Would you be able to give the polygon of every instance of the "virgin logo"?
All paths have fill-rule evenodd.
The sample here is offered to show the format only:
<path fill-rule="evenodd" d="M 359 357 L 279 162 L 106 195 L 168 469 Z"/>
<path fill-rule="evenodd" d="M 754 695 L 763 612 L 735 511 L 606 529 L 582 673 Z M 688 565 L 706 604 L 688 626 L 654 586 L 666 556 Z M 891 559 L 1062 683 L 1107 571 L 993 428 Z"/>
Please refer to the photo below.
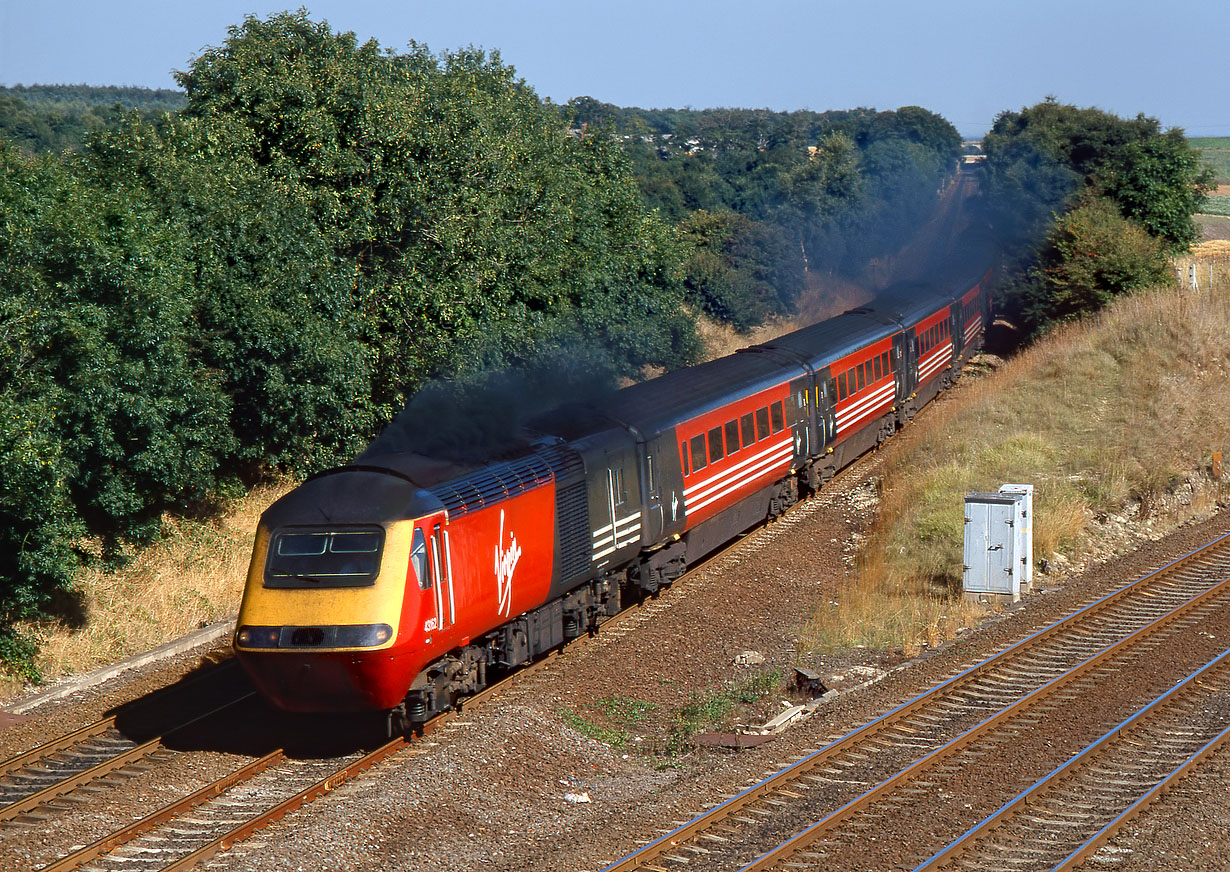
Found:
<path fill-rule="evenodd" d="M 498 613 L 506 616 L 510 616 L 513 575 L 522 553 L 522 549 L 517 543 L 514 533 L 510 529 L 508 548 L 503 548 L 504 510 L 500 512 L 500 534 L 495 551 L 495 573 L 497 582 L 498 600 Z"/>

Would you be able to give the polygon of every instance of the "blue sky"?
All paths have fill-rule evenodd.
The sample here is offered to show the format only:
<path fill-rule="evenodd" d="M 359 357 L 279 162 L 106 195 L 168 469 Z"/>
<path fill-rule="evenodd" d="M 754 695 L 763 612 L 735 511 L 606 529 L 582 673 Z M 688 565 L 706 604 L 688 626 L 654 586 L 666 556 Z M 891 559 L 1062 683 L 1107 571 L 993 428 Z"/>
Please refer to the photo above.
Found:
<path fill-rule="evenodd" d="M 701 108 L 718 106 L 816 110 L 919 105 L 941 114 L 968 135 L 982 133 L 1000 111 L 1030 105 L 1048 96 L 1129 116 L 1144 113 L 1195 135 L 1230 135 L 1230 2 L 1223 0 L 992 0 L 943 4 L 921 0 L 743 0 L 622 0 L 615 2 L 548 0 L 319 0 L 303 3 L 315 18 L 400 51 L 411 39 L 439 51 L 472 45 L 499 52 L 539 94 L 561 103 L 580 94 L 624 106 Z M 0 84 L 73 83 L 175 87 L 171 71 L 188 67 L 194 55 L 225 40 L 228 26 L 298 5 L 227 0 L 188 3 L 171 0 L 0 0 Z"/>

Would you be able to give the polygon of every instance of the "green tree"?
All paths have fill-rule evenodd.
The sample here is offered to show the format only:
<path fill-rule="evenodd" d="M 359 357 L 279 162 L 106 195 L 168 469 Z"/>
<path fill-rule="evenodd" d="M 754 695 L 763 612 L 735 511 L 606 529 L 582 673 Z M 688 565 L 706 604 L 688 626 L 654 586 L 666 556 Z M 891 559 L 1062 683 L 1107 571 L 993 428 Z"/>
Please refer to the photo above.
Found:
<path fill-rule="evenodd" d="M 803 267 L 801 251 L 796 242 L 772 225 L 753 221 L 736 213 L 695 210 L 680 223 L 680 231 L 689 246 L 685 284 L 692 304 L 715 319 L 729 324 L 741 331 L 749 330 L 770 315 L 789 311 L 793 300 L 802 289 Z"/>
<path fill-rule="evenodd" d="M 1182 251 L 1199 239 L 1200 232 L 1193 219 L 1214 186 L 1214 171 L 1202 165 L 1196 151 L 1190 147 L 1181 130 L 1171 129 L 1165 133 L 1128 143 L 1116 150 L 1097 173 L 1098 188 L 1118 204 L 1124 215 L 1137 221 L 1151 234 L 1164 240 L 1173 251 Z"/>
<path fill-rule="evenodd" d="M 1087 195 L 1078 206 L 1058 218 L 1041 251 L 1037 265 L 1031 272 L 1020 305 L 1027 327 L 1036 330 L 1053 322 L 1072 319 L 1098 310 L 1116 296 L 1165 281 L 1170 273 L 1163 243 L 1134 222 L 1123 217 L 1116 203 L 1105 197 Z"/>
<path fill-rule="evenodd" d="M 246 129 L 252 160 L 310 205 L 322 227 L 336 238 L 337 255 L 355 265 L 355 291 L 375 349 L 374 376 L 381 414 L 391 416 L 417 384 L 476 360 L 484 366 L 515 362 L 571 330 L 597 330 L 596 338 L 612 343 L 622 370 L 628 372 L 645 363 L 672 364 L 685 360 L 691 349 L 682 323 L 681 250 L 666 226 L 645 213 L 618 147 L 606 137 L 568 135 L 557 117 L 497 56 L 469 50 L 438 57 L 413 44 L 408 54 L 393 54 L 312 21 L 303 12 L 244 21 L 220 48 L 205 52 L 179 80 L 187 92 L 189 118 L 228 117 Z"/>

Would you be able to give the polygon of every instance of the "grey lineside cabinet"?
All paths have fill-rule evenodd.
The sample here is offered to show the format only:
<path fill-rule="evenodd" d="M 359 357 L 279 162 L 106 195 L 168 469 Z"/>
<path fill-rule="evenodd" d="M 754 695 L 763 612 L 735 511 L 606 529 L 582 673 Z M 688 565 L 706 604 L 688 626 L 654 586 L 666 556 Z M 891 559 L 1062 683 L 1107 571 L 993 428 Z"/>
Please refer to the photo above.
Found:
<path fill-rule="evenodd" d="M 965 496 L 965 503 L 963 588 L 966 595 L 989 601 L 998 600 L 1019 601 L 1022 591 L 1028 592 L 1032 586 L 1032 485 L 1004 485 L 998 493 L 972 493 Z"/>

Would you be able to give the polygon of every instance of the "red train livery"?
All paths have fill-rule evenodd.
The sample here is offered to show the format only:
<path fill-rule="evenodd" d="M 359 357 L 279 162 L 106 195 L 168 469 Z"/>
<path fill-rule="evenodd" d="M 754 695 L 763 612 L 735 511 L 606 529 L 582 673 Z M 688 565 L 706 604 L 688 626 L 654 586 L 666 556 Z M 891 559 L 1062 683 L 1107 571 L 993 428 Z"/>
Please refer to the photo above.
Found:
<path fill-rule="evenodd" d="M 499 459 L 462 465 L 409 453 L 368 451 L 360 459 L 312 478 L 271 506 L 261 518 L 234 644 L 238 658 L 261 692 L 276 705 L 294 711 L 387 711 L 394 726 L 410 727 L 487 684 L 489 671 L 508 669 L 597 626 L 631 597 L 650 595 L 680 576 L 691 562 L 823 485 L 836 471 L 892 434 L 955 378 L 982 338 L 989 314 L 988 273 L 976 281 L 901 285 L 864 306 L 758 346 L 615 392 L 601 403 L 560 407 L 532 421 L 521 449 Z"/>

